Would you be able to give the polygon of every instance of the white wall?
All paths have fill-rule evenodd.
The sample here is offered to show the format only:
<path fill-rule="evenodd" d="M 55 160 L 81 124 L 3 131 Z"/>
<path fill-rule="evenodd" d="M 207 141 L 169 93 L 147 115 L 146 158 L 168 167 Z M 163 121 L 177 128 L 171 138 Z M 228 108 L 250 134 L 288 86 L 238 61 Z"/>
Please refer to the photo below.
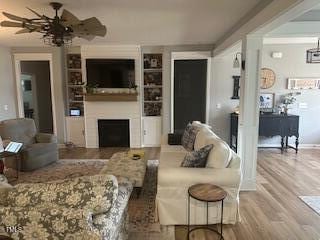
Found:
<path fill-rule="evenodd" d="M 0 102 L 0 121 L 3 120 L 8 119 L 15 118 L 17 113 L 16 108 L 16 91 L 14 77 L 13 78 L 12 58 L 10 50 L 10 48 L 2 47 L 0 45 Z M 9 110 L 5 110 L 5 105 L 7 105 Z"/>
<path fill-rule="evenodd" d="M 291 92 L 298 92 L 287 89 L 287 79 L 291 77 L 315 77 L 320 78 L 320 64 L 306 64 L 306 50 L 315 47 L 315 44 L 311 45 L 295 44 L 280 44 L 278 45 L 264 45 L 262 60 L 262 67 L 267 67 L 273 69 L 276 75 L 276 81 L 273 87 L 265 90 L 261 90 L 261 92 L 270 92 L 275 93 L 276 99 L 276 105 L 281 103 L 279 102 L 281 95 Z M 320 125 L 317 117 L 320 111 L 320 90 L 298 90 L 303 94 L 297 97 L 297 103 L 293 105 L 289 113 L 300 115 L 300 144 L 320 144 Z M 280 140 L 277 138 L 260 138 L 259 144 L 279 144 Z M 278 51 L 283 53 L 282 59 L 273 59 L 270 54 L 274 51 Z M 299 108 L 299 103 L 305 103 L 309 106 L 307 109 Z"/>
<path fill-rule="evenodd" d="M 232 76 L 236 75 L 240 76 L 240 68 L 237 69 L 233 68 L 233 61 L 235 56 L 234 52 L 221 56 L 213 58 L 213 68 L 211 90 L 210 114 L 209 121 L 210 124 L 213 128 L 214 132 L 224 140 L 229 142 L 230 126 L 230 115 L 239 104 L 239 100 L 231 99 L 233 92 L 233 80 Z M 221 108 L 216 107 L 220 104 Z"/>
<path fill-rule="evenodd" d="M 314 45 L 292 44 L 280 44 L 278 45 L 264 45 L 262 59 L 262 67 L 267 67 L 273 69 L 276 74 L 276 80 L 275 84 L 272 88 L 264 90 L 262 88 L 261 92 L 270 92 L 275 93 L 276 99 L 278 105 L 280 96 L 293 91 L 287 89 L 287 78 L 292 77 L 320 77 L 320 64 L 306 64 L 306 50 L 315 47 Z M 230 114 L 239 103 L 239 100 L 231 100 L 233 85 L 232 75 L 240 75 L 240 69 L 235 69 L 232 67 L 235 54 L 240 49 L 228 53 L 220 57 L 214 57 L 213 62 L 213 77 L 211 89 L 212 97 L 211 101 L 210 122 L 215 132 L 224 140 L 229 141 L 230 123 Z M 300 116 L 300 143 L 308 145 L 320 145 L 320 126 L 317 117 L 320 111 L 320 90 L 302 90 L 302 95 L 298 96 L 298 102 L 303 103 L 307 103 L 308 107 L 307 109 L 298 108 L 297 102 L 289 112 Z M 279 137 L 269 138 L 259 137 L 259 146 L 279 146 L 280 142 Z M 270 53 L 274 51 L 279 51 L 283 53 L 283 59 L 272 59 Z M 216 107 L 219 102 L 221 105 L 221 110 Z"/>

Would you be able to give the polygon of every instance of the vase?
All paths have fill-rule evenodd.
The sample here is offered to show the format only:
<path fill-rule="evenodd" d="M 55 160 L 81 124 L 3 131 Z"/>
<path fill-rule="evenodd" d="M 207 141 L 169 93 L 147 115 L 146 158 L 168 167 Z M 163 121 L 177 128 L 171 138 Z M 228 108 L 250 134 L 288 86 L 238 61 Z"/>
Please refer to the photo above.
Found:
<path fill-rule="evenodd" d="M 284 107 L 283 111 L 286 116 L 288 113 L 288 108 L 286 107 Z"/>

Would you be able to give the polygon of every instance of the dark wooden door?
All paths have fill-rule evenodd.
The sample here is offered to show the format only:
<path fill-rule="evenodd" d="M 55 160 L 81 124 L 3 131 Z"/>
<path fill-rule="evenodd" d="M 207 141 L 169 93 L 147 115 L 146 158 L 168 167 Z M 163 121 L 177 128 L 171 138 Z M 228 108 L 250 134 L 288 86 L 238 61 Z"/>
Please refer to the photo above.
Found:
<path fill-rule="evenodd" d="M 174 60 L 174 112 L 173 110 L 174 117 L 174 131 L 179 132 L 183 131 L 188 122 L 196 120 L 198 121 L 205 122 L 206 118 L 206 96 L 207 74 L 207 60 L 203 59 L 198 60 Z"/>

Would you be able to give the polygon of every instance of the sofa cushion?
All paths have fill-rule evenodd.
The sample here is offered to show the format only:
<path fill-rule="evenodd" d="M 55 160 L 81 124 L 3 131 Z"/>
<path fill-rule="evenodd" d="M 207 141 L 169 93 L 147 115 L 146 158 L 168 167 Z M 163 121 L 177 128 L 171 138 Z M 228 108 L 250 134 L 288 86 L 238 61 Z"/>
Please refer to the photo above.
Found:
<path fill-rule="evenodd" d="M 24 155 L 27 154 L 30 158 L 43 154 L 53 151 L 57 151 L 57 144 L 55 143 L 34 143 L 36 144 L 32 144 L 22 150 L 22 154 Z"/>
<path fill-rule="evenodd" d="M 197 134 L 200 129 L 198 128 L 200 127 L 193 126 L 189 123 L 186 128 L 183 134 L 181 141 L 181 145 L 188 151 L 192 151 L 194 148 L 194 144 L 196 137 Z"/>
<path fill-rule="evenodd" d="M 7 231 L 3 234 L 6 236 L 10 236 L 11 238 L 0 238 L 1 239 L 31 239 L 35 240 L 46 239 L 67 239 L 88 240 L 86 239 L 95 240 L 100 240 L 101 238 L 98 230 L 93 227 L 92 218 L 92 213 L 86 210 L 82 209 L 63 208 L 63 207 L 50 208 L 42 206 L 43 207 L 31 208 L 9 207 L 4 207 L 0 208 L 0 235 L 3 235 L 1 230 L 5 230 L 8 226 L 13 227 L 17 227 L 17 231 Z"/>
<path fill-rule="evenodd" d="M 163 152 L 160 153 L 159 168 L 165 168 L 180 167 L 181 165 L 181 163 L 186 155 L 187 151 L 183 149 L 182 151 Z"/>
<path fill-rule="evenodd" d="M 181 167 L 195 167 L 199 168 L 207 166 L 206 165 L 207 159 L 211 149 L 213 148 L 213 144 L 210 144 L 198 150 L 192 151 L 193 152 L 188 152 L 185 157 L 181 164 Z"/>
<path fill-rule="evenodd" d="M 232 154 L 231 150 L 226 142 L 218 138 L 212 137 L 206 139 L 206 144 L 213 144 L 213 148 L 210 152 L 207 161 L 206 167 L 215 168 L 226 168 L 231 160 Z"/>
<path fill-rule="evenodd" d="M 207 140 L 211 138 L 211 137 L 220 138 L 209 129 L 204 127 L 200 129 L 196 136 L 195 142 L 194 145 L 194 149 L 197 150 L 198 150 L 203 147 L 207 145 Z"/>
<path fill-rule="evenodd" d="M 204 128 L 211 129 L 212 127 L 210 125 L 202 123 L 199 121 L 194 121 L 193 120 L 192 125 L 199 128 Z"/>
<path fill-rule="evenodd" d="M 86 176 L 64 180 L 55 181 L 46 183 L 22 184 L 18 184 L 8 193 L 7 197 L 8 205 L 15 207 L 33 207 L 53 205 L 54 206 L 59 206 L 67 208 L 79 208 L 88 210 L 94 214 L 104 213 L 108 211 L 117 197 L 118 191 L 118 184 L 115 176 L 109 175 L 96 175 L 92 176 Z"/>
<path fill-rule="evenodd" d="M 24 147 L 29 145 L 35 143 L 35 137 L 37 130 L 33 119 L 21 118 L 17 119 L 13 119 L 7 120 L 0 122 L 0 134 L 3 140 L 9 140 L 23 143 Z"/>

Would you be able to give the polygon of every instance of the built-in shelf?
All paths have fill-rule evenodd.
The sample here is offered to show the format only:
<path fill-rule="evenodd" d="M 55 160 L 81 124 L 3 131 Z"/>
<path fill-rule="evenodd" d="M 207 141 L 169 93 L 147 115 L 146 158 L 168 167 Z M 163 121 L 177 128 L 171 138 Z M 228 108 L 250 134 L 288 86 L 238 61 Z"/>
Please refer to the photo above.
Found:
<path fill-rule="evenodd" d="M 162 86 L 163 82 L 162 81 L 162 53 L 143 53 L 144 64 L 143 69 L 144 74 L 143 85 L 143 116 L 147 117 L 148 116 L 161 116 L 162 112 L 162 100 L 163 92 Z"/>
<path fill-rule="evenodd" d="M 67 104 L 67 113 L 69 116 L 71 108 L 72 109 L 79 109 L 81 114 L 82 116 L 84 107 L 83 104 L 83 99 L 84 89 L 85 85 L 82 78 L 82 70 L 81 57 L 80 53 L 67 53 L 66 56 L 66 76 L 67 82 L 66 80 Z"/>
<path fill-rule="evenodd" d="M 144 88 L 162 88 L 162 85 L 150 85 L 152 86 L 148 85 L 144 85 Z"/>
<path fill-rule="evenodd" d="M 156 100 L 154 101 L 143 101 L 146 103 L 162 103 L 162 100 Z"/>
<path fill-rule="evenodd" d="M 154 69 L 150 68 L 152 69 L 144 69 L 145 72 L 162 72 L 162 68 L 152 68 Z"/>
<path fill-rule="evenodd" d="M 84 87 L 86 85 L 82 84 L 83 85 L 79 84 L 77 85 L 68 85 L 68 87 Z"/>
<path fill-rule="evenodd" d="M 100 93 L 88 94 L 89 93 L 85 94 L 85 101 L 120 101 L 118 102 L 125 101 L 137 101 L 138 99 L 138 93 Z"/>

